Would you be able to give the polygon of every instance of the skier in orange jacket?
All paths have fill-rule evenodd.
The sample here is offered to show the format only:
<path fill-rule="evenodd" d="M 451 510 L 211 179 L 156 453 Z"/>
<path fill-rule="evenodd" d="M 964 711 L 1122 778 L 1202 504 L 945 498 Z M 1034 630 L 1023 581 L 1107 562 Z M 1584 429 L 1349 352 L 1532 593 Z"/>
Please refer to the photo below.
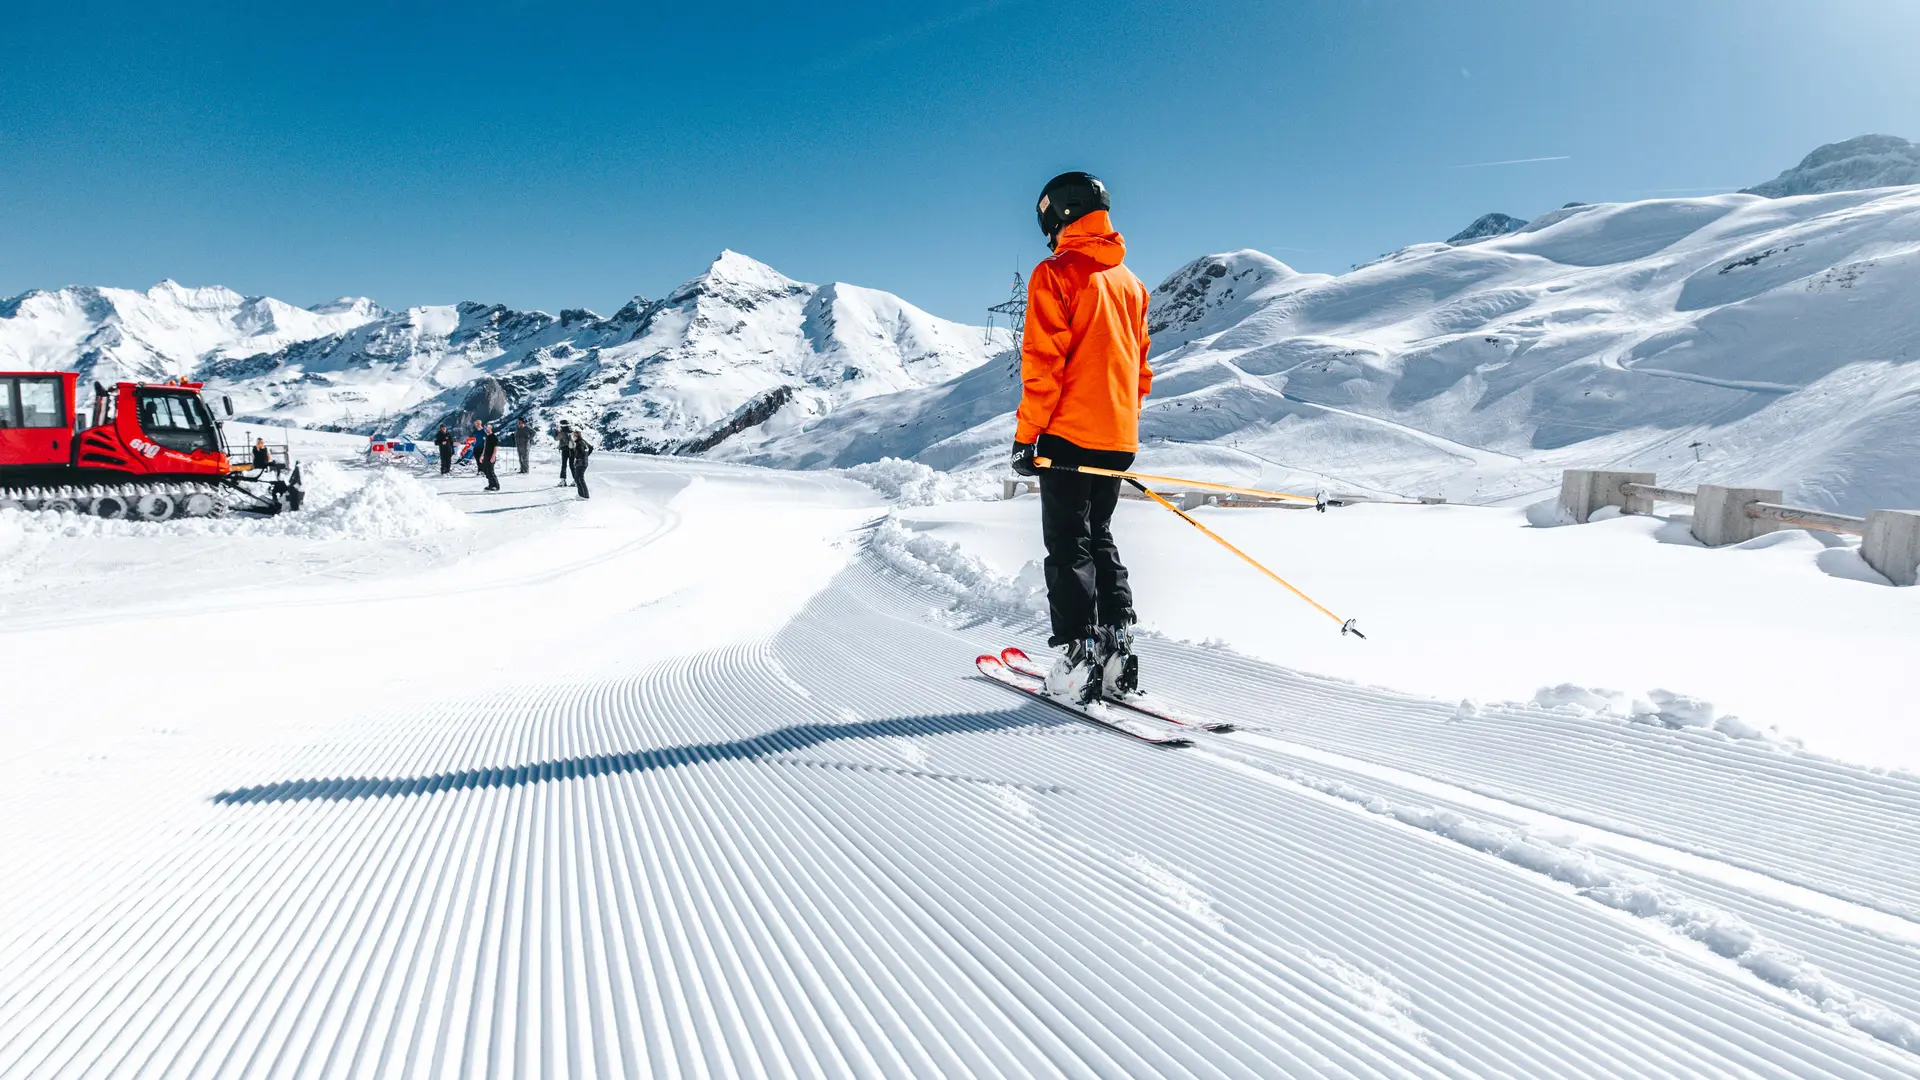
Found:
<path fill-rule="evenodd" d="M 1133 595 L 1110 528 L 1120 489 L 1120 480 L 1034 466 L 1036 456 L 1058 464 L 1128 470 L 1137 451 L 1140 407 L 1151 386 L 1146 287 L 1123 264 L 1125 241 L 1111 226 L 1108 189 L 1091 174 L 1070 171 L 1047 182 L 1037 205 L 1038 220 L 1053 255 L 1036 266 L 1029 280 L 1022 354 L 1022 393 L 1011 463 L 1015 472 L 1039 478 L 1053 647 L 1062 651 L 1046 681 L 1049 693 L 1082 701 L 1136 689 L 1138 667 L 1132 653 Z"/>

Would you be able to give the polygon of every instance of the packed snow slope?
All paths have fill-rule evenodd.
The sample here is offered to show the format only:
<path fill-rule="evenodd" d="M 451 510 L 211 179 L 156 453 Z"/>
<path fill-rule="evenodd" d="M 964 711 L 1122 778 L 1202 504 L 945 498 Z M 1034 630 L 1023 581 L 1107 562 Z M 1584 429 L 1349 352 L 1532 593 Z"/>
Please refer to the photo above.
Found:
<path fill-rule="evenodd" d="M 1162 461 L 1282 482 L 1291 478 L 1481 501 L 1515 498 L 1552 488 L 1562 468 L 1575 465 L 1652 469 L 1679 486 L 1703 480 L 1783 487 L 1794 502 L 1849 511 L 1920 504 L 1920 335 L 1912 300 L 1920 294 L 1920 186 L 1771 199 L 1746 194 L 1567 207 L 1538 217 L 1517 231 L 1462 244 L 1419 244 L 1337 277 L 1300 273 L 1257 251 L 1240 251 L 1198 258 L 1155 288 L 1150 318 L 1157 381 L 1141 423 L 1146 439 L 1212 445 L 1189 452 L 1169 444 Z M 850 464 L 882 451 L 942 467 L 991 464 L 1005 449 L 1019 392 L 1014 364 L 983 366 L 946 385 L 875 400 L 759 446 L 746 459 L 774 465 Z"/>
<path fill-rule="evenodd" d="M 1131 499 L 1120 504 L 1115 524 L 1144 629 L 1173 640 L 1202 643 L 1332 678 L 1387 684 L 1454 702 L 1547 701 L 1623 718 L 1721 731 L 1731 737 L 1796 741 L 1815 752 L 1882 767 L 1920 770 L 1920 730 L 1908 723 L 1914 679 L 1908 658 L 1920 640 L 1920 591 L 1893 588 L 1858 555 L 1857 540 L 1800 530 L 1780 531 L 1731 548 L 1707 549 L 1691 538 L 1687 515 L 1606 515 L 1584 526 L 1537 528 L 1519 508 L 1363 505 L 1317 513 L 1202 507 L 1191 515 L 1368 634 L 1364 645 L 1157 505 Z M 1044 614 L 1044 581 L 1034 534 L 1036 498 L 959 502 L 899 510 L 900 541 L 948 543 L 985 566 L 976 591 L 997 611 Z"/>
<path fill-rule="evenodd" d="M 852 400 L 945 382 L 1009 345 L 1008 337 L 936 318 L 886 292 L 838 283 L 822 286 L 796 282 L 751 259 L 729 250 L 662 301 L 636 298 L 609 318 L 572 308 L 557 316 L 473 302 L 387 312 L 364 299 L 341 300 L 309 310 L 220 288 L 189 289 L 165 282 L 146 292 L 78 287 L 26 294 L 0 304 L 0 369 L 78 369 L 89 379 L 195 377 L 231 394 L 242 414 L 279 423 L 417 431 L 464 412 L 528 417 L 545 429 L 564 418 L 598 432 L 603 446 L 657 452 L 700 452 L 731 438 L 751 444 L 813 420 Z M 491 407 L 476 406 L 476 384 L 489 380 L 497 387 Z"/>
<path fill-rule="evenodd" d="M 1302 674 L 1248 656 L 1151 637 L 1143 645 L 1155 690 L 1243 728 L 1167 751 L 1094 727 L 971 674 L 974 655 L 1011 643 L 1039 651 L 1030 613 L 995 605 L 1007 584 L 846 477 L 600 453 L 588 502 L 552 485 L 552 459 L 485 496 L 474 479 L 333 470 L 324 507 L 378 509 L 416 522 L 409 530 L 76 533 L 7 564 L 30 572 L 0 586 L 0 641 L 16 670 L 0 731 L 0 1077 L 46 1077 L 1716 1077 L 1895 1078 L 1920 1074 L 1920 783 L 1703 727 L 1670 727 L 1546 701 L 1480 707 Z M 132 644 L 191 647 L 195 671 L 158 682 L 152 665 L 105 663 Z M 897 470 L 862 471 L 903 498 L 938 494 Z M 169 559 L 163 587 L 126 546 L 144 539 Z M 1607 530 L 1515 531 L 1523 538 L 1624 539 Z M 1035 532 L 1032 516 L 975 530 Z"/>

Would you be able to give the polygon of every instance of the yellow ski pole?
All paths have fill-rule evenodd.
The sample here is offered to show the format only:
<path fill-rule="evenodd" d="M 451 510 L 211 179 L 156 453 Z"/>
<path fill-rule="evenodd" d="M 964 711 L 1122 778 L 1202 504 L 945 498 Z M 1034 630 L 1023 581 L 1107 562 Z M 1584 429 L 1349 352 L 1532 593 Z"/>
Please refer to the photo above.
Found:
<path fill-rule="evenodd" d="M 1052 468 L 1123 479 L 1157 503 L 1164 507 L 1340 625 L 1342 636 L 1350 634 L 1365 641 L 1366 635 L 1358 630 L 1353 619 L 1343 619 L 1234 545 L 1146 486 L 1135 475 L 1089 467 L 1056 466 L 1047 458 L 1034 458 L 1034 465 L 1039 468 Z"/>
<path fill-rule="evenodd" d="M 1047 458 L 1036 458 L 1034 462 L 1037 467 L 1055 469 L 1126 480 L 1145 491 L 1142 482 L 1150 482 L 1238 494 L 1258 498 L 1311 503 L 1324 508 L 1324 502 L 1318 498 L 1158 475 L 1102 469 L 1097 467 L 1056 464 Z"/>

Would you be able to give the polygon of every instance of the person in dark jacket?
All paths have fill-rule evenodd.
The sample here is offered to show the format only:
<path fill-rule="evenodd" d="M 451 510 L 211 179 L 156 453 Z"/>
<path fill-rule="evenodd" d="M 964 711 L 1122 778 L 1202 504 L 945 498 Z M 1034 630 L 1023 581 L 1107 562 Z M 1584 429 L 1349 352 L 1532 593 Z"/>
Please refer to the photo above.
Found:
<path fill-rule="evenodd" d="M 498 438 L 491 425 L 483 424 L 477 421 L 474 442 L 474 456 L 477 467 L 487 480 L 486 491 L 497 491 L 501 488 L 495 471 L 495 465 L 499 443 Z"/>
<path fill-rule="evenodd" d="M 589 455 L 594 451 L 581 432 L 576 430 L 571 433 L 571 443 L 566 449 L 565 457 L 572 468 L 579 498 L 591 498 L 585 478 Z"/>
<path fill-rule="evenodd" d="M 562 420 L 559 426 L 557 436 L 560 460 L 560 475 L 559 486 L 566 486 L 572 447 L 572 429 L 569 422 Z"/>
<path fill-rule="evenodd" d="M 252 468 L 257 471 L 263 471 L 269 468 L 272 463 L 271 453 L 265 442 L 263 437 L 257 437 L 252 450 Z"/>
<path fill-rule="evenodd" d="M 516 426 L 513 435 L 513 441 L 517 454 L 520 474 L 527 474 L 530 470 L 530 455 L 533 432 L 523 419 L 516 422 Z"/>
<path fill-rule="evenodd" d="M 442 423 L 433 441 L 439 452 L 440 466 L 440 474 L 447 475 L 450 471 L 454 456 L 455 443 L 454 436 L 446 425 Z"/>

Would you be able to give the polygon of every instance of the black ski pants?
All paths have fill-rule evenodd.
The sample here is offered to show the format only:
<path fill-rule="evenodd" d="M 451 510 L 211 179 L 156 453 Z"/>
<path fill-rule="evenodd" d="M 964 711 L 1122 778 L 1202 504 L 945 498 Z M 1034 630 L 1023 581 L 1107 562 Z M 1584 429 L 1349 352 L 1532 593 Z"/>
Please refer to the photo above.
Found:
<path fill-rule="evenodd" d="M 563 441 L 561 445 L 560 460 L 560 481 L 563 485 L 568 478 L 569 472 L 571 452 L 567 443 Z"/>
<path fill-rule="evenodd" d="M 487 481 L 486 491 L 499 490 L 500 486 L 495 470 L 495 465 L 492 460 L 478 462 L 478 469 Z"/>
<path fill-rule="evenodd" d="M 578 496 L 582 498 L 591 498 L 584 474 L 586 470 L 584 465 L 575 464 L 573 468 Z"/>
<path fill-rule="evenodd" d="M 440 474 L 447 475 L 450 471 L 453 458 L 453 451 L 451 447 L 444 447 L 440 449 Z"/>
<path fill-rule="evenodd" d="M 1039 478 L 1043 537 L 1047 553 L 1044 565 L 1051 620 L 1052 646 L 1088 637 L 1097 625 L 1126 625 L 1135 621 L 1131 588 L 1110 529 L 1122 481 L 1064 471 L 1043 470 Z M 1132 466 L 1133 453 L 1084 449 L 1056 436 L 1042 435 L 1035 455 L 1061 463 L 1125 471 Z"/>

